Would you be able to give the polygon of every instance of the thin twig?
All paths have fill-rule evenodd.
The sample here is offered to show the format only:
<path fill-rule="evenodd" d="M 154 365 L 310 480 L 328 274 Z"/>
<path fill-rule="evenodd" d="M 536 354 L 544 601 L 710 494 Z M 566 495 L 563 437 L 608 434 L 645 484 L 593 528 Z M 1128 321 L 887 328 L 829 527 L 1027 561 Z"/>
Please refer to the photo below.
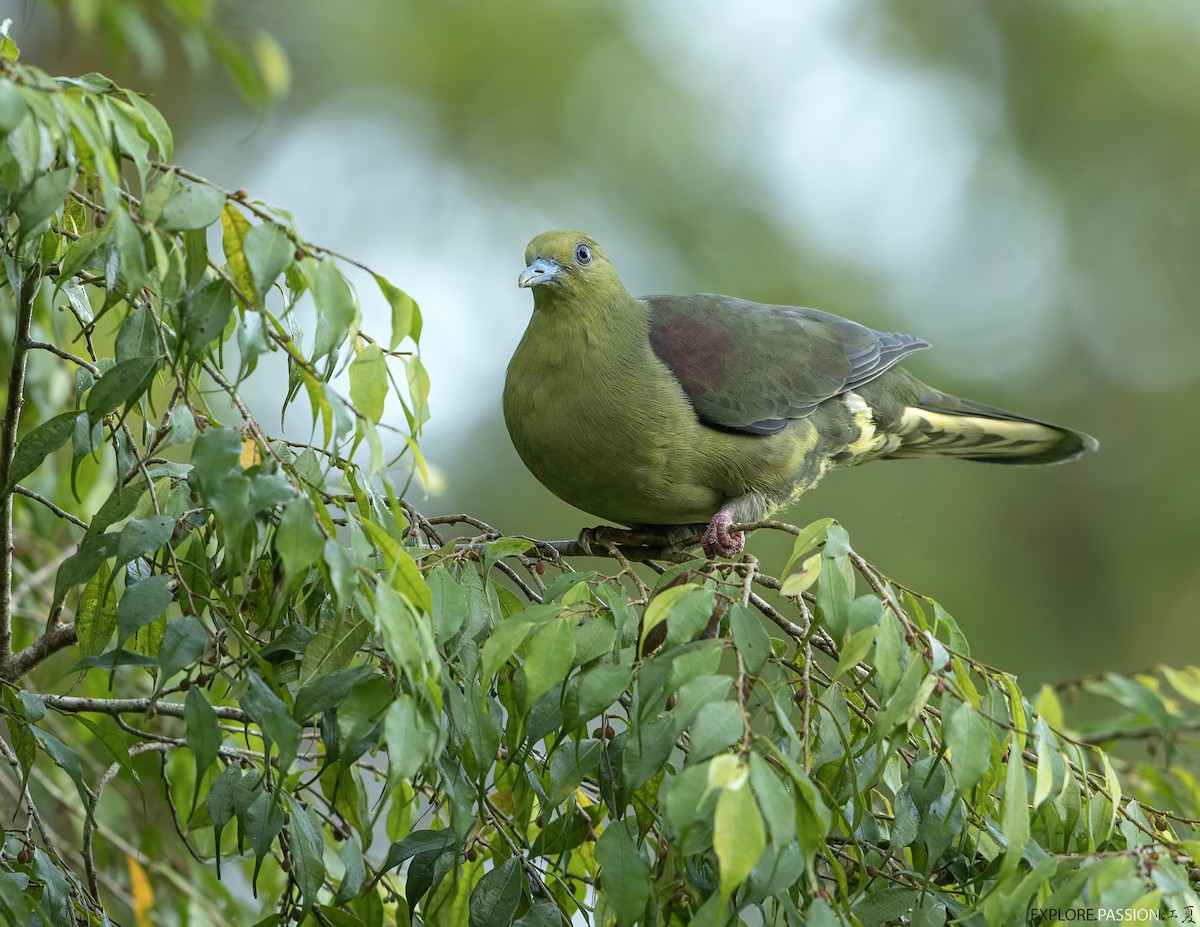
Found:
<path fill-rule="evenodd" d="M 70 522 L 80 528 L 87 530 L 89 525 L 74 515 L 66 511 L 45 497 L 23 486 L 17 485 L 13 491 L 43 505 L 59 517 Z"/>

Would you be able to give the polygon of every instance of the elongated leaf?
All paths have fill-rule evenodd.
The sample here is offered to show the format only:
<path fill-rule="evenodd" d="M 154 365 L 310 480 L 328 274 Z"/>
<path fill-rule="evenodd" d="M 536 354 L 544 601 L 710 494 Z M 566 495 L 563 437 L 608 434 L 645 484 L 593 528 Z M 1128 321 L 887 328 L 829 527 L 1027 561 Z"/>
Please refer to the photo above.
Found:
<path fill-rule="evenodd" d="M 747 877 L 763 853 L 766 843 L 762 817 L 749 787 L 744 781 L 740 786 L 723 789 L 717 801 L 713 826 L 713 845 L 719 864 L 721 894 L 727 898 Z"/>
<path fill-rule="evenodd" d="M 350 397 L 356 409 L 373 422 L 378 422 L 383 418 L 385 401 L 388 391 L 388 373 L 386 360 L 381 347 L 377 344 L 369 344 L 356 355 L 349 368 L 350 388 Z"/>
<path fill-rule="evenodd" d="M 422 717 L 412 696 L 405 693 L 400 696 L 389 706 L 384 723 L 384 741 L 387 747 L 389 759 L 389 775 L 399 779 L 408 779 L 420 772 L 433 758 L 433 750 L 437 743 L 437 736 Z"/>
<path fill-rule="evenodd" d="M 408 295 L 381 276 L 376 275 L 375 280 L 391 308 L 391 338 L 389 344 L 389 350 L 395 350 L 404 338 L 411 337 L 414 342 L 419 342 L 422 324 L 420 311 L 416 303 Z"/>
<path fill-rule="evenodd" d="M 195 779 L 192 802 L 192 809 L 196 807 L 203 775 L 217 758 L 222 737 L 216 714 L 199 686 L 192 686 L 187 693 L 184 709 L 184 720 L 186 727 L 186 741 L 193 754 L 195 762 Z"/>
<path fill-rule="evenodd" d="M 161 228 L 172 232 L 204 228 L 216 222 L 226 201 L 222 192 L 212 187 L 201 184 L 190 184 L 181 188 L 164 204 L 158 223 Z"/>
<path fill-rule="evenodd" d="M 163 630 L 161 644 L 157 652 L 158 662 L 160 669 L 156 683 L 156 691 L 162 688 L 166 681 L 176 673 L 196 663 L 204 655 L 209 643 L 209 637 L 198 620 L 190 615 L 168 621 Z"/>
<path fill-rule="evenodd" d="M 239 703 L 248 716 L 258 723 L 268 744 L 274 743 L 278 749 L 280 770 L 286 772 L 295 758 L 302 734 L 302 728 L 292 717 L 283 702 L 275 692 L 253 672 L 248 672 L 249 689 Z"/>
<path fill-rule="evenodd" d="M 155 575 L 127 587 L 116 608 L 118 646 L 122 645 L 134 632 L 158 618 L 166 609 L 173 599 L 174 593 L 169 587 L 171 580 L 167 575 Z"/>
<path fill-rule="evenodd" d="M 244 257 L 254 284 L 254 289 L 260 301 L 264 295 L 281 273 L 292 263 L 295 247 L 283 229 L 274 222 L 264 222 L 251 228 L 245 235 L 243 246 Z"/>
<path fill-rule="evenodd" d="M 618 924 L 625 927 L 639 921 L 645 912 L 650 890 L 650 868 L 638 851 L 624 821 L 612 821 L 597 840 L 595 852 L 603 874 L 603 893 L 610 906 L 617 914 Z"/>
<path fill-rule="evenodd" d="M 330 257 L 320 261 L 314 280 L 313 291 L 318 313 L 318 320 L 312 358 L 313 362 L 319 360 L 347 341 L 357 328 L 358 310 L 347 282 Z"/>
<path fill-rule="evenodd" d="M 23 479 L 35 470 L 48 455 L 60 448 L 73 433 L 79 413 L 73 411 L 60 414 L 36 427 L 22 438 L 17 447 L 10 466 L 7 486 L 3 491 L 7 493 Z"/>
<path fill-rule="evenodd" d="M 526 680 L 525 704 L 531 707 L 540 696 L 563 681 L 574 665 L 575 639 L 569 622 L 560 619 L 551 621 L 534 635 L 528 643 L 524 665 Z"/>
<path fill-rule="evenodd" d="M 257 894 L 257 879 L 261 869 L 262 861 L 282 829 L 284 821 L 283 811 L 276 796 L 264 790 L 259 793 L 246 810 L 245 819 L 245 836 L 255 856 L 255 863 L 252 875 L 252 890 Z M 304 855 L 303 847 L 300 855 Z"/>
<path fill-rule="evenodd" d="M 80 652 L 85 655 L 95 655 L 103 652 L 117 625 L 117 602 L 111 579 L 111 572 L 106 562 L 101 562 L 96 574 L 88 581 L 80 595 L 76 613 L 76 629 Z"/>
<path fill-rule="evenodd" d="M 89 417 L 93 422 L 97 421 L 138 396 L 148 388 L 150 380 L 158 363 L 158 357 L 139 357 L 120 362 L 111 368 L 89 392 L 86 407 Z"/>
<path fill-rule="evenodd" d="M 517 860 L 510 858 L 484 875 L 475 886 L 470 896 L 469 919 L 470 927 L 504 927 L 512 922 L 521 898 L 524 874 Z"/>

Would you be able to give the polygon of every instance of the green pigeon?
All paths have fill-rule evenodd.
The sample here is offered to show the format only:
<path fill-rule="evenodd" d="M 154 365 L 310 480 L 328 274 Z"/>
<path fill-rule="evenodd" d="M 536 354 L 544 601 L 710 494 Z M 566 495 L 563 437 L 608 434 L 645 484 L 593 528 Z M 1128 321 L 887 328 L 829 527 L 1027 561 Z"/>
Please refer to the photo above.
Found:
<path fill-rule="evenodd" d="M 734 526 L 764 519 L 813 486 L 829 470 L 874 460 L 938 455 L 1007 464 L 1048 464 L 1071 460 L 1099 445 L 1090 436 L 935 390 L 896 364 L 930 344 L 910 335 L 879 332 L 829 313 L 802 307 L 768 305 L 720 295 L 631 297 L 608 258 L 592 238 L 575 230 L 548 231 L 530 241 L 519 286 L 533 289 L 534 314 L 508 368 L 503 398 L 506 425 L 519 456 L 539 481 L 572 506 L 636 530 L 626 536 L 656 535 L 673 544 L 703 531 L 701 543 L 708 558 L 734 556 L 742 550 L 744 537 Z"/>

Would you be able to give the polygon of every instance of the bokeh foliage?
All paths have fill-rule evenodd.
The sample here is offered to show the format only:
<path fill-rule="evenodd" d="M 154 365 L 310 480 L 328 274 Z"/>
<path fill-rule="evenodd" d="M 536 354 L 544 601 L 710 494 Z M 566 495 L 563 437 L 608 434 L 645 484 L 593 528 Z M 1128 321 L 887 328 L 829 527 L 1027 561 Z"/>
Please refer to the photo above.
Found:
<path fill-rule="evenodd" d="M 408 478 L 424 468 L 418 444 L 430 386 L 419 359 L 420 311 L 392 282 L 303 238 L 284 212 L 172 166 L 171 130 L 152 104 L 97 74 L 55 79 L 20 63 L 7 39 L 0 64 L 0 193 L 5 201 L 2 347 L 9 371 L 0 473 L 14 556 L 5 573 L 0 659 L 8 760 L 0 902 L 11 919 L 61 925 L 111 914 L 132 922 L 382 924 L 735 923 L 756 908 L 766 924 L 1005 922 L 1022 920 L 1025 908 L 1083 905 L 1181 911 L 1196 901 L 1200 672 L 1185 668 L 1083 680 L 1076 686 L 1110 705 L 1095 721 L 1072 720 L 1054 689 L 1024 695 L 1013 676 L 972 659 L 962 630 L 934 601 L 891 581 L 852 549 L 846 532 L 831 520 L 769 529 L 795 537 L 778 581 L 752 558 L 712 565 L 672 550 L 641 568 L 616 549 L 598 572 L 571 569 L 578 545 L 506 537 L 470 516 L 425 517 L 407 501 Z M 304 421 L 307 441 L 281 438 L 240 399 L 268 351 L 287 356 L 289 380 L 275 387 L 280 413 Z M 390 311 L 389 333 L 361 331 L 359 301 L 368 291 Z M 399 428 L 383 420 L 388 396 L 403 410 Z M 1154 753 L 1107 748 L 1122 741 L 1155 743 Z"/>

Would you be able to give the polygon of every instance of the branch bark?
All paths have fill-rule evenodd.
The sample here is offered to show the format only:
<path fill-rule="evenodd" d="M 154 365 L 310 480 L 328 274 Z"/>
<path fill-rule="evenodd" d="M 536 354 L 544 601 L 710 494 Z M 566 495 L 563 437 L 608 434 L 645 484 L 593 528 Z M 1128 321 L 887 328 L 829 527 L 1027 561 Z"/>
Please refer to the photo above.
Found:
<path fill-rule="evenodd" d="M 64 712 L 89 712 L 112 715 L 116 715 L 146 713 L 153 706 L 157 715 L 181 718 L 184 714 L 184 704 L 175 702 L 155 701 L 149 697 L 119 699 L 93 698 L 45 694 L 39 696 L 47 707 Z M 244 712 L 236 708 L 225 706 L 212 706 L 218 718 L 245 723 L 248 719 Z"/>
<path fill-rule="evenodd" d="M 45 632 L 30 645 L 17 653 L 9 653 L 7 660 L 0 660 L 0 681 L 14 681 L 19 679 L 48 657 L 77 641 L 75 624 L 55 622 L 49 624 Z"/>
<path fill-rule="evenodd" d="M 0 676 L 8 675 L 3 672 L 12 655 L 12 633 L 13 527 L 12 516 L 13 492 L 7 487 L 17 444 L 17 431 L 25 397 L 25 378 L 34 300 L 41 278 L 40 274 L 29 270 L 21 286 L 14 339 L 12 369 L 9 376 L 6 409 L 0 436 Z"/>

